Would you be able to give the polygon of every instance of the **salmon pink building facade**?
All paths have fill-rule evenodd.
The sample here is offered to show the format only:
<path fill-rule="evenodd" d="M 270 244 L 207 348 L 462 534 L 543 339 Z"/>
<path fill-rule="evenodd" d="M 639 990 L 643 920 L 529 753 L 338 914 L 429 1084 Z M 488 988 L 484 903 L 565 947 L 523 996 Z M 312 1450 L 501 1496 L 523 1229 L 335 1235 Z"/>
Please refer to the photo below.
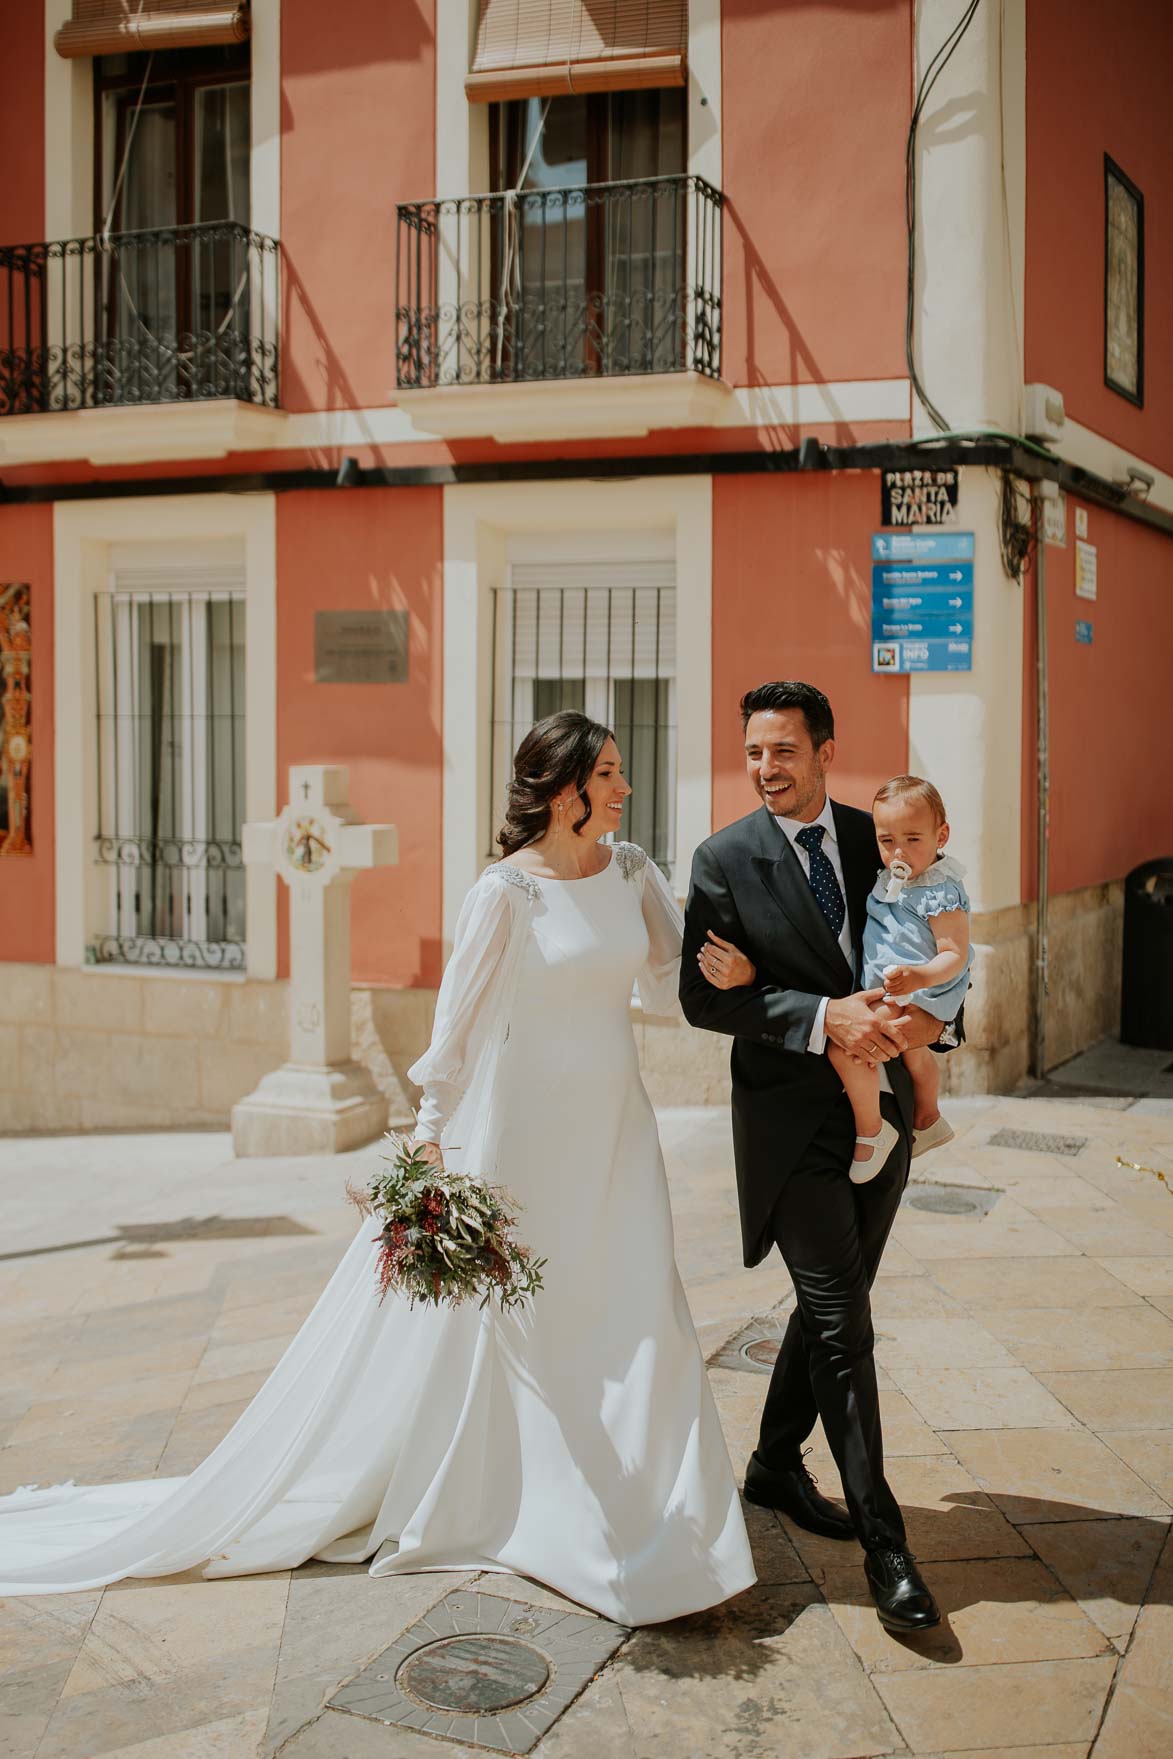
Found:
<path fill-rule="evenodd" d="M 820 6 L 776 0 L 354 0 L 326 11 L 313 0 L 26 0 L 0 17 L 9 96 L 0 119 L 0 1021 L 0 1130 L 217 1123 L 287 1054 L 288 900 L 273 871 L 242 864 L 242 828 L 285 805 L 291 764 L 346 764 L 357 813 L 398 827 L 398 861 L 352 884 L 354 1048 L 402 1118 L 462 896 L 492 853 L 511 747 L 536 717 L 578 707 L 614 726 L 636 790 L 622 834 L 644 845 L 683 895 L 696 844 L 755 805 L 744 776 L 738 697 L 767 678 L 804 677 L 828 692 L 838 719 L 835 794 L 865 808 L 882 780 L 911 768 L 938 784 L 969 879 L 978 954 L 955 1087 L 1005 1090 L 1116 1028 L 1123 878 L 1173 846 L 1173 338 L 1173 140 L 1164 121 L 1173 20 L 1136 0 L 1106 10 L 1089 0 L 845 0 Z M 876 534 L 936 534 L 936 523 L 893 524 L 887 485 L 948 484 L 944 529 L 974 535 L 957 613 L 968 669 L 925 670 L 872 620 Z M 722 1096 L 726 1047 L 681 1025 L 645 1020 L 637 1027 L 652 1096 L 686 1104 Z"/>

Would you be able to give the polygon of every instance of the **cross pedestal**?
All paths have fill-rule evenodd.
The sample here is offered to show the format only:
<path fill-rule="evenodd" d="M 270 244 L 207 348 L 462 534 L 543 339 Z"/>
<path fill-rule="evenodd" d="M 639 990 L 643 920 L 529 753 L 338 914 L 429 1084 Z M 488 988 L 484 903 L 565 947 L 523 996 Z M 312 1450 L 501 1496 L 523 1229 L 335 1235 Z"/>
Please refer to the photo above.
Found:
<path fill-rule="evenodd" d="M 290 1060 L 263 1078 L 254 1092 L 232 1108 L 232 1131 L 237 1156 L 331 1153 L 353 1148 L 380 1135 L 387 1126 L 388 1104 L 366 1067 L 352 1060 L 350 1013 L 350 882 L 359 869 L 396 864 L 398 835 L 395 826 L 359 824 L 347 802 L 348 770 L 340 766 L 293 766 L 290 771 L 290 803 L 275 821 L 244 825 L 242 851 L 245 864 L 273 866 L 290 887 Z"/>

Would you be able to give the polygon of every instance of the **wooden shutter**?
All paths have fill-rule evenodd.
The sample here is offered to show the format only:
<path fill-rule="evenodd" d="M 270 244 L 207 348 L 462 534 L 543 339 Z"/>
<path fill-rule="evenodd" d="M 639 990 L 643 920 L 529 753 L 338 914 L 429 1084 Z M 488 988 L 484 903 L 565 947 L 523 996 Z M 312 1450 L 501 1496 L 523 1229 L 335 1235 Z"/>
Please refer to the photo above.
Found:
<path fill-rule="evenodd" d="M 72 17 L 54 34 L 56 51 L 65 58 L 93 57 L 106 54 L 236 43 L 248 38 L 250 27 L 248 3 L 215 4 L 215 0 L 92 0 L 72 0 Z"/>
<path fill-rule="evenodd" d="M 686 83 L 688 19 L 687 0 L 482 0 L 476 46 L 465 88 L 471 101 L 490 102 L 522 97 L 681 85 Z"/>

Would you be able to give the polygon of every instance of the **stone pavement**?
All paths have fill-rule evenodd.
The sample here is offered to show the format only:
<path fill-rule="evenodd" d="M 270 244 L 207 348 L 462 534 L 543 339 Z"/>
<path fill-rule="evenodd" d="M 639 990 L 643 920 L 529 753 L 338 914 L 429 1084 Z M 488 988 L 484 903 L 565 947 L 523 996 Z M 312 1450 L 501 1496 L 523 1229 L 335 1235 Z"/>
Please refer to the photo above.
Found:
<path fill-rule="evenodd" d="M 1173 1729 L 1173 1199 L 1151 1173 L 1118 1166 L 1116 1156 L 1173 1174 L 1173 1102 L 1070 1096 L 1051 1086 L 1031 1099 L 950 1100 L 958 1141 L 921 1163 L 886 1258 L 874 1301 L 891 1478 L 946 1619 L 937 1631 L 903 1642 L 881 1631 L 865 1595 L 858 1553 L 748 1510 L 760 1583 L 718 1611 L 632 1634 L 535 1748 L 541 1759 L 856 1759 L 891 1754 L 1029 1759 L 1170 1759 Z M 215 1445 L 276 1361 L 354 1228 L 340 1188 L 364 1158 L 233 1162 L 222 1134 L 0 1140 L 6 1226 L 0 1263 L 0 1489 L 67 1478 L 92 1482 L 186 1471 Z M 475 1581 L 452 1575 L 371 1580 L 361 1567 L 310 1565 L 293 1572 L 205 1584 L 199 1574 L 0 1605 L 1 1750 L 19 1759 L 441 1759 L 483 1751 L 324 1706 L 424 1613 L 443 1632 L 441 1600 Z M 742 1346 L 772 1335 L 789 1296 L 782 1268 L 739 1269 L 726 1116 L 716 1110 L 662 1113 L 684 1276 L 737 1469 L 752 1446 L 765 1378 Z M 513 1616 L 508 1600 L 561 1614 L 573 1633 L 577 1611 L 533 1583 L 487 1574 L 464 1597 Z M 811 1464 L 833 1494 L 836 1473 L 817 1435 Z"/>

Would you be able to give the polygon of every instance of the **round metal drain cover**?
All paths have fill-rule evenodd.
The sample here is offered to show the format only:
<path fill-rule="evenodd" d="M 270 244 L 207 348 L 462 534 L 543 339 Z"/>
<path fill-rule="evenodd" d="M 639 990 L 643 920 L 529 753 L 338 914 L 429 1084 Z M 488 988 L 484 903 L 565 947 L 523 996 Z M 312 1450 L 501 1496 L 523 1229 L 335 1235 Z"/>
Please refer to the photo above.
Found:
<path fill-rule="evenodd" d="M 935 1213 L 956 1215 L 972 1214 L 980 1210 L 982 1205 L 962 1189 L 925 1189 L 909 1196 L 908 1206 Z"/>
<path fill-rule="evenodd" d="M 775 1364 L 780 1350 L 780 1340 L 775 1338 L 763 1338 L 746 1343 L 741 1353 L 749 1360 L 760 1366 L 771 1367 Z"/>
<path fill-rule="evenodd" d="M 542 1691 L 551 1678 L 547 1658 L 531 1645 L 512 1637 L 488 1634 L 443 1638 L 414 1652 L 399 1666 L 395 1684 L 426 1707 L 466 1715 L 497 1712 L 522 1704 Z"/>

